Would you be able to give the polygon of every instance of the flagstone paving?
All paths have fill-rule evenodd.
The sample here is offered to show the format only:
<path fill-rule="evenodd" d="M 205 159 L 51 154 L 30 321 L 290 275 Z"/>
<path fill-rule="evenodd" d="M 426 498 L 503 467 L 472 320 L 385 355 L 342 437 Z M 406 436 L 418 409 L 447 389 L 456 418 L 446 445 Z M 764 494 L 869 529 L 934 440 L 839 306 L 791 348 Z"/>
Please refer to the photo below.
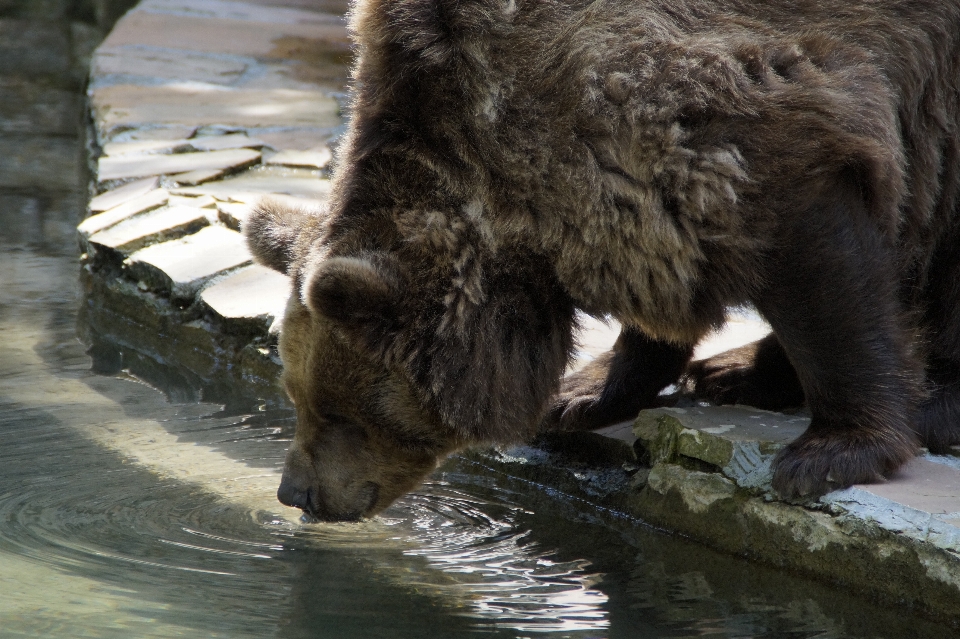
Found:
<path fill-rule="evenodd" d="M 240 233 L 218 226 L 209 226 L 197 232 L 179 239 L 155 244 L 134 253 L 123 262 L 131 277 L 151 288 L 176 300 L 190 300 L 213 277 L 252 262 L 252 258 Z"/>

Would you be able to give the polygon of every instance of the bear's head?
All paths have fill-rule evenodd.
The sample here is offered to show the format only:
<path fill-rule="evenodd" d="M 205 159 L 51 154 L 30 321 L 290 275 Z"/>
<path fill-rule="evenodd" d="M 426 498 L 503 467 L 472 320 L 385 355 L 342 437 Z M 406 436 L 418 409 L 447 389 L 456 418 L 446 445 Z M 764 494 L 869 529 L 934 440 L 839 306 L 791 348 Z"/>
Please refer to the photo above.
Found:
<path fill-rule="evenodd" d="M 292 276 L 294 290 L 286 308 L 278 345 L 284 366 L 283 384 L 297 411 L 296 433 L 286 459 L 278 499 L 323 521 L 355 520 L 373 515 L 416 486 L 451 452 L 472 444 L 517 441 L 533 434 L 564 367 L 571 347 L 573 307 L 564 292 L 549 280 L 517 277 L 509 257 L 485 276 L 489 294 L 459 310 L 459 327 L 449 327 L 450 294 L 444 294 L 444 279 L 421 264 L 410 264 L 401 253 L 366 248 L 352 255 L 344 254 L 327 238 L 325 222 L 314 213 L 269 202 L 256 206 L 243 229 L 257 262 Z"/>

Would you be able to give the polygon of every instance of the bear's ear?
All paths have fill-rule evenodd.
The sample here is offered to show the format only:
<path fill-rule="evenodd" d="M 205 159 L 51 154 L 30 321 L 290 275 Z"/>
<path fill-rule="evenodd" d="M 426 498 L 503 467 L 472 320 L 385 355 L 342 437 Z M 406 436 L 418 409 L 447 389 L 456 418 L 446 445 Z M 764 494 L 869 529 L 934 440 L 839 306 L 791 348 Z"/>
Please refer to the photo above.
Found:
<path fill-rule="evenodd" d="M 308 273 L 302 293 L 305 303 L 312 311 L 336 322 L 352 334 L 359 334 L 368 345 L 376 342 L 393 323 L 397 315 L 397 308 L 400 296 L 399 269 L 389 257 L 379 254 L 369 257 L 333 257 L 321 261 Z"/>
<path fill-rule="evenodd" d="M 243 231 L 249 248 L 257 262 L 282 273 L 288 274 L 291 264 L 296 256 L 295 248 L 300 235 L 308 223 L 317 220 L 317 214 L 301 208 L 288 206 L 275 200 L 263 199 L 254 207 L 244 225 Z"/>

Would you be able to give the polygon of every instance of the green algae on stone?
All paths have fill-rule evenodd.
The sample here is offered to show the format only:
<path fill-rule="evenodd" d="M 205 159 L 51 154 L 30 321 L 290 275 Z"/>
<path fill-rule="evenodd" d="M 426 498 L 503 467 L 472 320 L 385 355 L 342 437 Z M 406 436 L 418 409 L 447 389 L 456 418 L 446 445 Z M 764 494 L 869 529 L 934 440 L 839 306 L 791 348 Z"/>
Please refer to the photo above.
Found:
<path fill-rule="evenodd" d="M 646 451 L 651 465 L 663 462 L 676 463 L 691 460 L 716 468 L 742 488 L 766 489 L 770 480 L 770 464 L 777 451 L 804 431 L 809 422 L 808 417 L 782 414 L 741 406 L 709 406 L 711 407 L 661 408 L 641 411 L 633 428 L 641 446 Z"/>

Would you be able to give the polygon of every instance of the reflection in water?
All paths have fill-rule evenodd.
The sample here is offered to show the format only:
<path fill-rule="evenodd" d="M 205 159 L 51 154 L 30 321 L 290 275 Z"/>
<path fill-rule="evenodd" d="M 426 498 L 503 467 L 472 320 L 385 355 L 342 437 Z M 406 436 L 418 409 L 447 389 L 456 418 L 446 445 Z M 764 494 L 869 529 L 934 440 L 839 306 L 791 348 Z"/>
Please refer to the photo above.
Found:
<path fill-rule="evenodd" d="M 509 504 L 501 494 L 498 501 L 483 501 L 444 482 L 430 482 L 418 493 L 406 499 L 401 507 L 407 510 L 419 544 L 406 554 L 428 558 L 431 566 L 457 576 L 457 588 L 472 596 L 475 616 L 492 621 L 498 626 L 527 631 L 572 631 L 605 629 L 610 624 L 603 607 L 608 598 L 593 586 L 600 576 L 592 573 L 586 560 L 556 561 L 535 544 L 522 544 L 530 532 L 517 524 L 517 514 L 528 514 L 521 507 Z"/>

